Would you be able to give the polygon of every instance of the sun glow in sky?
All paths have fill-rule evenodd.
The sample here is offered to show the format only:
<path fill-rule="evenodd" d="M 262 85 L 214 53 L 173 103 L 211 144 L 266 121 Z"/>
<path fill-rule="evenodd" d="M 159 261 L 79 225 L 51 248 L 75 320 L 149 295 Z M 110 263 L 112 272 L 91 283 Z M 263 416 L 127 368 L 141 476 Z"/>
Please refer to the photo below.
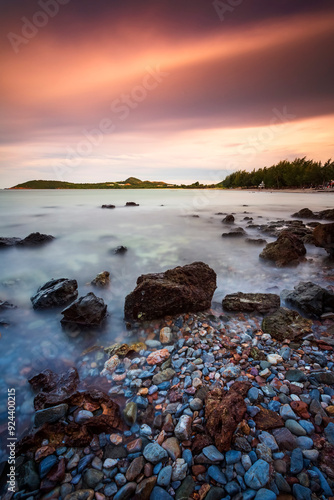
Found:
<path fill-rule="evenodd" d="M 334 3 L 329 1 L 283 0 L 243 2 L 222 14 L 215 3 L 204 1 L 133 1 L 43 0 L 27 3 L 20 0 L 12 4 L 1 0 L 2 15 L 0 23 L 2 40 L 0 187 L 8 187 L 31 179 L 51 179 L 78 182 L 114 181 L 134 176 L 144 179 L 177 182 L 219 182 L 231 171 L 269 166 L 282 159 L 304 156 L 323 161 L 333 156 L 334 136 L 334 71 L 332 63 L 332 48 L 334 44 Z"/>

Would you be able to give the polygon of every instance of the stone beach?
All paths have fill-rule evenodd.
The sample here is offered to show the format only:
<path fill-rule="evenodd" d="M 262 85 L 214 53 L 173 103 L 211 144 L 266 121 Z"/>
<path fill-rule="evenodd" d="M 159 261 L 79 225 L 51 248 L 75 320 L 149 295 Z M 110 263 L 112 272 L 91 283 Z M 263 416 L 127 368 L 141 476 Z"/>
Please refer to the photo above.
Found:
<path fill-rule="evenodd" d="M 103 500 L 149 499 L 204 500 L 324 500 L 334 498 L 334 323 L 333 286 L 322 287 L 310 281 L 295 283 L 294 290 L 277 290 L 273 293 L 235 293 L 224 296 L 221 305 L 211 301 L 216 285 L 216 272 L 201 261 L 161 273 L 141 276 L 134 291 L 126 298 L 125 311 L 130 341 L 90 346 L 75 366 L 69 362 L 56 373 L 49 369 L 29 375 L 29 382 L 35 393 L 33 422 L 17 445 L 16 468 L 16 494 L 7 491 L 2 481 L 1 499 L 16 499 Z M 306 252 L 304 245 L 312 239 L 312 227 L 296 222 L 278 221 L 256 229 L 272 237 L 277 237 L 279 259 L 273 242 L 263 257 L 278 267 L 303 264 Z M 62 310 L 64 330 L 70 325 L 98 328 L 107 316 L 107 304 L 90 291 Z M 62 278 L 44 284 L 32 300 L 43 300 L 42 308 L 67 303 L 67 288 L 59 298 L 58 286 L 69 281 Z M 105 271 L 91 281 L 96 293 L 110 286 L 109 272 Z M 222 223 L 233 228 L 235 217 L 227 215 Z M 81 333 L 72 328 L 69 332 L 77 342 Z M 326 278 L 329 283 L 333 277 L 330 263 Z M 77 298 L 76 280 L 72 291 L 73 300 Z M 2 462 L 2 480 L 6 472 L 6 464 Z M 52 288 L 50 300 L 43 293 Z"/>

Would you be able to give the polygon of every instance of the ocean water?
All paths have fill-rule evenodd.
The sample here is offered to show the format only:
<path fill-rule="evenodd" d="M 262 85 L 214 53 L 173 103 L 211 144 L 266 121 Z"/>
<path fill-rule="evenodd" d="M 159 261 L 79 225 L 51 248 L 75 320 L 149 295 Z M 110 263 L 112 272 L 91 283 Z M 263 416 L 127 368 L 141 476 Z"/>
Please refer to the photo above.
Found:
<path fill-rule="evenodd" d="M 31 424 L 33 413 L 33 396 L 26 378 L 46 368 L 59 370 L 80 362 L 84 350 L 94 345 L 108 346 L 116 341 L 126 341 L 130 335 L 123 320 L 124 297 L 135 287 L 137 277 L 142 274 L 161 271 L 196 261 L 204 261 L 216 271 L 219 285 L 212 300 L 220 306 L 222 298 L 228 293 L 240 291 L 266 292 L 271 291 L 278 293 L 285 288 L 291 288 L 300 281 L 310 280 L 323 285 L 328 285 L 322 270 L 326 265 L 326 251 L 308 245 L 308 261 L 295 268 L 279 269 L 258 260 L 262 247 L 254 246 L 241 239 L 222 238 L 221 233 L 229 229 L 222 223 L 223 216 L 217 213 L 235 213 L 236 225 L 247 228 L 244 217 L 253 217 L 255 224 L 282 219 L 288 220 L 295 211 L 307 207 L 315 211 L 333 207 L 333 195 L 329 193 L 299 193 L 203 190 L 172 190 L 70 190 L 0 191 L 0 236 L 7 237 L 13 236 L 22 237 L 37 231 L 55 236 L 55 241 L 38 248 L 9 248 L 0 250 L 0 298 L 16 305 L 17 309 L 0 312 L 0 320 L 10 326 L 0 325 L 1 364 L 2 374 L 0 385 L 0 432 L 6 431 L 6 389 L 13 387 L 17 390 L 17 417 L 20 434 Z M 48 279 L 62 277 L 77 279 L 80 296 L 92 291 L 107 302 L 109 315 L 103 328 L 89 331 L 74 337 L 62 330 L 60 309 L 41 311 L 32 309 L 30 298 Z M 88 284 L 98 273 L 105 270 L 111 273 L 111 287 L 105 290 L 94 288 Z M 124 255 L 115 255 L 112 250 L 122 244 L 129 249 Z M 254 230 L 247 229 L 249 236 L 273 239 Z M 116 204 L 115 210 L 101 209 L 101 204 Z M 124 207 L 129 200 L 139 203 L 139 207 Z"/>

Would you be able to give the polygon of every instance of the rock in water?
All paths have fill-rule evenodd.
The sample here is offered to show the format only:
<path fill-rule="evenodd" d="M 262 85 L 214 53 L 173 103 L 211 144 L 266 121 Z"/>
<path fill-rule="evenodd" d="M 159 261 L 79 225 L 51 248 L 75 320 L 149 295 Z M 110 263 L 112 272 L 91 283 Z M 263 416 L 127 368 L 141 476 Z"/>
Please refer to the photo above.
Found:
<path fill-rule="evenodd" d="M 91 281 L 91 283 L 92 285 L 98 287 L 108 287 L 110 284 L 110 274 L 108 271 L 104 271 L 100 273 Z"/>
<path fill-rule="evenodd" d="M 111 204 L 105 204 L 101 206 L 101 208 L 106 209 L 112 209 L 116 208 L 115 205 Z"/>
<path fill-rule="evenodd" d="M 263 332 L 268 333 L 277 340 L 282 341 L 286 339 L 294 340 L 303 337 L 312 332 L 312 321 L 304 318 L 297 312 L 282 307 L 273 313 L 265 317 L 262 322 L 262 328 Z"/>
<path fill-rule="evenodd" d="M 53 279 L 49 281 L 39 288 L 37 292 L 31 299 L 34 309 L 43 308 L 56 307 L 63 306 L 77 298 L 78 293 L 77 289 L 78 285 L 76 280 L 72 280 L 65 278 L 61 278 L 57 279 Z"/>
<path fill-rule="evenodd" d="M 65 324 L 69 323 L 86 326 L 97 326 L 102 322 L 106 315 L 107 307 L 102 298 L 96 297 L 94 293 L 90 292 L 85 297 L 81 297 L 68 307 L 61 312 L 64 316 L 60 323 Z"/>
<path fill-rule="evenodd" d="M 42 234 L 38 232 L 34 233 L 32 233 L 28 235 L 28 236 L 17 243 L 18 245 L 27 246 L 35 246 L 50 242 L 55 239 L 52 235 L 50 235 Z"/>
<path fill-rule="evenodd" d="M 227 392 L 219 388 L 214 389 L 208 393 L 206 400 L 205 414 L 206 422 L 206 429 L 208 434 L 213 437 L 216 447 L 220 452 L 227 451 L 231 448 L 231 441 L 235 430 L 244 417 L 247 409 L 244 399 L 251 386 L 251 382 L 235 382 Z"/>
<path fill-rule="evenodd" d="M 313 231 L 313 236 L 316 247 L 322 247 L 329 253 L 331 257 L 334 257 L 334 222 L 329 224 L 318 224 Z"/>
<path fill-rule="evenodd" d="M 311 282 L 301 282 L 296 286 L 295 286 L 293 291 L 283 290 L 282 294 L 282 298 L 289 304 L 296 307 L 308 315 L 319 317 L 323 314 L 329 312 L 334 312 L 334 293 L 331 292 Z"/>
<path fill-rule="evenodd" d="M 194 312 L 204 310 L 210 308 L 213 294 L 216 288 L 216 273 L 207 265 L 201 262 L 196 262 L 185 266 L 174 268 L 163 273 L 142 275 L 138 278 L 135 290 L 128 295 L 125 300 L 125 318 L 131 320 L 149 320 L 154 319 L 168 315 L 172 315 L 184 312 Z"/>
<path fill-rule="evenodd" d="M 277 310 L 280 305 L 280 298 L 278 295 L 269 293 L 245 293 L 239 292 L 232 294 L 226 295 L 222 302 L 223 308 L 229 311 L 253 312 L 266 313 Z"/>
<path fill-rule="evenodd" d="M 276 242 L 268 243 L 261 253 L 259 257 L 265 260 L 273 261 L 277 267 L 282 267 L 290 265 L 298 265 L 304 258 L 306 251 L 304 244 L 296 235 L 284 230 L 280 234 Z"/>
<path fill-rule="evenodd" d="M 307 218 L 313 219 L 317 218 L 316 214 L 315 214 L 308 208 L 304 208 L 293 214 L 292 213 L 292 217 L 304 218 L 308 219 Z"/>

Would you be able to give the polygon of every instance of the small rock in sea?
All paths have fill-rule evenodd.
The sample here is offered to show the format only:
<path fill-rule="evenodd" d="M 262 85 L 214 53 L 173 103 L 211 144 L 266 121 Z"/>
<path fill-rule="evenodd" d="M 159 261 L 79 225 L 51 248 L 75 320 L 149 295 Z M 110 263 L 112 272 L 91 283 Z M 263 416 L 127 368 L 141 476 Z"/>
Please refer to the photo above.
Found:
<path fill-rule="evenodd" d="M 63 306 L 76 299 L 78 294 L 78 285 L 76 280 L 70 280 L 66 278 L 61 278 L 57 279 L 53 279 L 44 284 L 43 286 L 39 287 L 37 292 L 31 299 L 34 309 L 50 308 Z"/>
<path fill-rule="evenodd" d="M 117 247 L 113 250 L 114 255 L 115 254 L 120 255 L 125 254 L 128 250 L 128 248 L 124 246 L 119 246 Z"/>
<path fill-rule="evenodd" d="M 126 205 L 124 206 L 138 206 L 140 205 L 134 202 L 126 202 Z"/>
<path fill-rule="evenodd" d="M 109 204 L 105 204 L 101 206 L 101 208 L 106 209 L 112 209 L 116 208 L 115 205 Z"/>
<path fill-rule="evenodd" d="M 235 220 L 234 216 L 231 214 L 227 215 L 222 221 L 223 223 L 228 224 L 233 224 Z"/>
<path fill-rule="evenodd" d="M 100 273 L 91 281 L 91 283 L 93 286 L 102 287 L 108 287 L 110 284 L 110 274 L 108 271 L 104 271 Z"/>
<path fill-rule="evenodd" d="M 106 317 L 107 307 L 102 298 L 97 297 L 91 292 L 85 296 L 81 297 L 61 312 L 64 316 L 60 323 L 65 324 L 69 323 L 86 326 L 98 326 L 103 320 Z"/>

